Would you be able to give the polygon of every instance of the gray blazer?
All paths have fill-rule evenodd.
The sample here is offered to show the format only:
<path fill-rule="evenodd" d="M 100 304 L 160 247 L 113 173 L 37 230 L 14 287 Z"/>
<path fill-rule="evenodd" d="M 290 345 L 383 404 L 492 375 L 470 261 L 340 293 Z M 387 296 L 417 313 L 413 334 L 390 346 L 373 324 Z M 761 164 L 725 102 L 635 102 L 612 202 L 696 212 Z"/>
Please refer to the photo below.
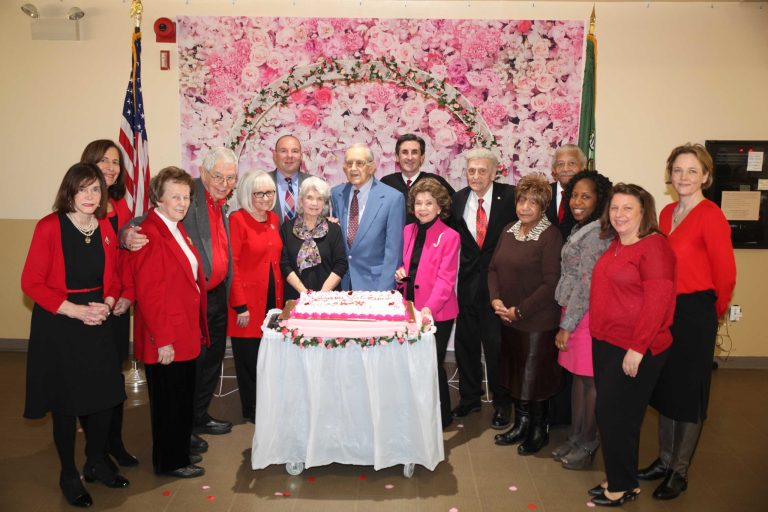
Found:
<path fill-rule="evenodd" d="M 278 191 L 276 195 L 276 199 L 275 204 L 273 210 L 278 217 L 281 226 L 283 222 L 283 216 L 281 198 Z M 302 181 L 311 175 L 300 171 L 298 174 L 298 184 L 300 188 Z M 275 183 L 277 188 L 277 170 L 274 170 L 268 173 Z M 298 205 L 298 196 L 296 199 Z"/>

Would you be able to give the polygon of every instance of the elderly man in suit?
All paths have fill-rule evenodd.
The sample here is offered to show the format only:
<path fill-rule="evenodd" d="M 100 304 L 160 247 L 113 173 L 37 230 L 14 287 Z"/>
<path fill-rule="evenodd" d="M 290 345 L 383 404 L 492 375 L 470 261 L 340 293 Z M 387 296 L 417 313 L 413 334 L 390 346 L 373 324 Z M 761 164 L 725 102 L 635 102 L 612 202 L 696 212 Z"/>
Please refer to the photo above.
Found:
<path fill-rule="evenodd" d="M 481 360 L 481 352 L 485 354 L 488 382 L 495 410 L 491 425 L 494 429 L 504 429 L 510 425 L 511 399 L 508 391 L 499 384 L 498 363 L 500 356 L 500 323 L 490 305 L 487 277 L 488 267 L 502 229 L 508 224 L 516 220 L 514 186 L 495 182 L 498 160 L 494 153 L 484 148 L 474 148 L 465 155 L 468 186 L 455 193 L 453 201 L 452 224 L 461 236 L 461 247 L 458 286 L 459 314 L 457 318 L 455 336 L 455 351 L 459 374 L 460 403 L 453 411 L 454 417 L 459 418 L 480 410 L 481 406 L 483 370 Z"/>
<path fill-rule="evenodd" d="M 556 181 L 550 185 L 552 189 L 552 200 L 549 204 L 546 214 L 549 221 L 557 227 L 561 233 L 563 241 L 567 239 L 575 223 L 567 200 L 562 200 L 565 188 L 575 174 L 585 169 L 587 164 L 587 158 L 577 145 L 566 144 L 561 146 L 556 151 L 552 163 L 552 174 Z"/>
<path fill-rule="evenodd" d="M 275 170 L 269 173 L 277 188 L 276 200 L 273 210 L 277 215 L 281 226 L 284 221 L 289 221 L 295 217 L 299 194 L 300 184 L 309 175 L 300 171 L 302 160 L 302 150 L 300 141 L 294 135 L 284 135 L 277 139 L 273 155 Z"/>
<path fill-rule="evenodd" d="M 349 267 L 342 280 L 342 290 L 389 290 L 395 288 L 395 272 L 402 256 L 402 233 L 404 225 L 405 207 L 402 194 L 374 178 L 375 164 L 372 152 L 366 144 L 353 144 L 345 153 L 344 170 L 349 183 L 334 186 L 331 193 L 333 215 L 339 219 L 344 236 Z"/>
<path fill-rule="evenodd" d="M 195 179 L 195 191 L 191 205 L 182 222 L 185 229 L 200 255 L 206 280 L 207 296 L 207 315 L 210 338 L 210 347 L 203 347 L 196 363 L 193 434 L 190 449 L 194 454 L 207 451 L 208 443 L 196 434 L 225 434 L 231 431 L 231 422 L 215 419 L 207 413 L 219 377 L 226 346 L 227 302 L 229 281 L 232 273 L 232 267 L 228 220 L 225 209 L 226 201 L 237 183 L 237 157 L 231 149 L 221 147 L 211 149 L 203 160 L 199 178 Z M 130 227 L 121 233 L 122 244 L 131 250 L 137 250 L 151 241 L 139 232 L 140 228 Z M 136 218 L 131 222 L 134 226 L 144 219 Z"/>
<path fill-rule="evenodd" d="M 451 198 L 456 190 L 441 176 L 421 170 L 425 157 L 426 144 L 424 139 L 411 133 L 398 136 L 395 147 L 395 159 L 400 168 L 400 172 L 392 173 L 381 178 L 381 182 L 394 188 L 402 193 L 406 204 L 408 200 L 408 193 L 411 187 L 420 180 L 429 177 L 438 181 L 448 192 Z M 406 211 L 406 224 L 415 223 L 418 219 L 412 214 Z"/>

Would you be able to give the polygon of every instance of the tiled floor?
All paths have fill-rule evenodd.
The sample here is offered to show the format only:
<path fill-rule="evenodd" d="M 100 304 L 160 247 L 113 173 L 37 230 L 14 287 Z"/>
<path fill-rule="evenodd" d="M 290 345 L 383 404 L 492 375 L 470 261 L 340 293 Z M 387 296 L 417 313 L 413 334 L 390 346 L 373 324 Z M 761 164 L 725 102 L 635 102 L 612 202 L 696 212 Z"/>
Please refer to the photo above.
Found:
<path fill-rule="evenodd" d="M 441 511 L 477 512 L 533 510 L 551 512 L 587 510 L 587 489 L 602 480 L 602 462 L 598 456 L 592 471 L 567 471 L 547 457 L 548 450 L 534 457 L 518 457 L 513 447 L 497 447 L 492 442 L 494 431 L 488 428 L 492 410 L 488 406 L 445 433 L 446 459 L 432 473 L 419 466 L 411 480 L 403 479 L 401 466 L 376 472 L 370 467 L 335 465 L 309 469 L 299 476 L 289 476 L 281 465 L 252 472 L 249 461 L 253 425 L 241 422 L 237 393 L 213 401 L 212 414 L 236 422 L 233 434 L 207 437 L 211 446 L 202 463 L 208 473 L 204 477 L 187 481 L 154 476 L 149 465 L 151 441 L 145 390 L 131 396 L 125 424 L 127 446 L 143 463 L 123 472 L 132 482 L 127 490 L 113 490 L 97 484 L 86 484 L 95 501 L 94 510 L 199 512 L 204 511 L 310 511 L 314 512 Z M 664 503 L 651 499 L 654 483 L 642 483 L 642 497 L 623 508 L 632 511 L 768 511 L 768 399 L 768 371 L 720 370 L 714 374 L 713 399 L 687 491 L 679 499 Z M 25 366 L 25 353 L 0 353 L 0 475 L 0 510 L 11 512 L 73 510 L 61 497 L 57 487 L 58 463 L 52 442 L 50 420 L 32 421 L 22 419 Z M 649 463 L 655 456 L 656 414 L 649 411 L 642 435 L 641 463 Z M 565 433 L 562 428 L 553 430 L 551 445 L 561 441 Z M 225 381 L 225 391 L 233 389 L 234 379 Z M 78 457 L 82 461 L 82 439 L 78 439 Z"/>

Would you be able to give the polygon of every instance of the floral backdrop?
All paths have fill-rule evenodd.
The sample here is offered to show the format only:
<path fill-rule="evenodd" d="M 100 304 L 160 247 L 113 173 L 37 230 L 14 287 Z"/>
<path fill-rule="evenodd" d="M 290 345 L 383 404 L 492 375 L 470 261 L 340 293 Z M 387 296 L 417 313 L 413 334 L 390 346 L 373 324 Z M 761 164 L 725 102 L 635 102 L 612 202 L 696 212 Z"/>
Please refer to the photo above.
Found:
<path fill-rule="evenodd" d="M 549 172 L 554 147 L 577 140 L 582 77 L 583 22 L 539 20 L 445 20 L 213 17 L 179 17 L 177 23 L 180 75 L 182 160 L 184 167 L 195 174 L 208 148 L 223 145 L 233 147 L 240 155 L 240 171 L 251 169 L 273 170 L 272 150 L 278 137 L 289 132 L 302 140 L 305 170 L 334 184 L 344 181 L 341 166 L 345 149 L 354 142 L 369 143 L 378 162 L 377 177 L 396 171 L 394 148 L 397 136 L 413 131 L 428 142 L 424 169 L 442 175 L 458 188 L 464 187 L 462 153 L 476 144 L 491 147 L 500 155 L 502 180 L 513 182 L 529 172 Z M 395 80 L 377 80 L 375 73 L 347 74 L 337 80 L 309 72 L 297 77 L 296 72 L 320 63 L 329 68 L 342 61 L 366 70 L 371 62 L 384 62 L 395 74 Z M 460 103 L 444 100 L 458 93 Z"/>

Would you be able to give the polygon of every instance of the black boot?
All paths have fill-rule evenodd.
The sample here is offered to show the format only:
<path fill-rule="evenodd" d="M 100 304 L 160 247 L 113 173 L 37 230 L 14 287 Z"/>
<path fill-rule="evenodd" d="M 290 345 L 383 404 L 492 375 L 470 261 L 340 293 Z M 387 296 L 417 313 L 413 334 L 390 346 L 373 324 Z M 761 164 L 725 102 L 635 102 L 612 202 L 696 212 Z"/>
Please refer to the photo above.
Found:
<path fill-rule="evenodd" d="M 548 432 L 549 428 L 547 414 L 548 406 L 548 401 L 531 401 L 531 424 L 526 438 L 518 447 L 518 455 L 530 455 L 539 452 L 542 448 L 548 444 L 549 438 Z"/>
<path fill-rule="evenodd" d="M 62 475 L 59 482 L 60 487 L 65 498 L 70 505 L 82 508 L 90 507 L 93 503 L 92 498 L 83 485 L 79 475 L 76 476 L 66 477 Z"/>
<path fill-rule="evenodd" d="M 529 430 L 530 422 L 530 401 L 517 400 L 515 404 L 515 419 L 512 428 L 507 432 L 495 435 L 495 443 L 499 445 L 508 445 L 515 444 L 526 438 Z"/>

